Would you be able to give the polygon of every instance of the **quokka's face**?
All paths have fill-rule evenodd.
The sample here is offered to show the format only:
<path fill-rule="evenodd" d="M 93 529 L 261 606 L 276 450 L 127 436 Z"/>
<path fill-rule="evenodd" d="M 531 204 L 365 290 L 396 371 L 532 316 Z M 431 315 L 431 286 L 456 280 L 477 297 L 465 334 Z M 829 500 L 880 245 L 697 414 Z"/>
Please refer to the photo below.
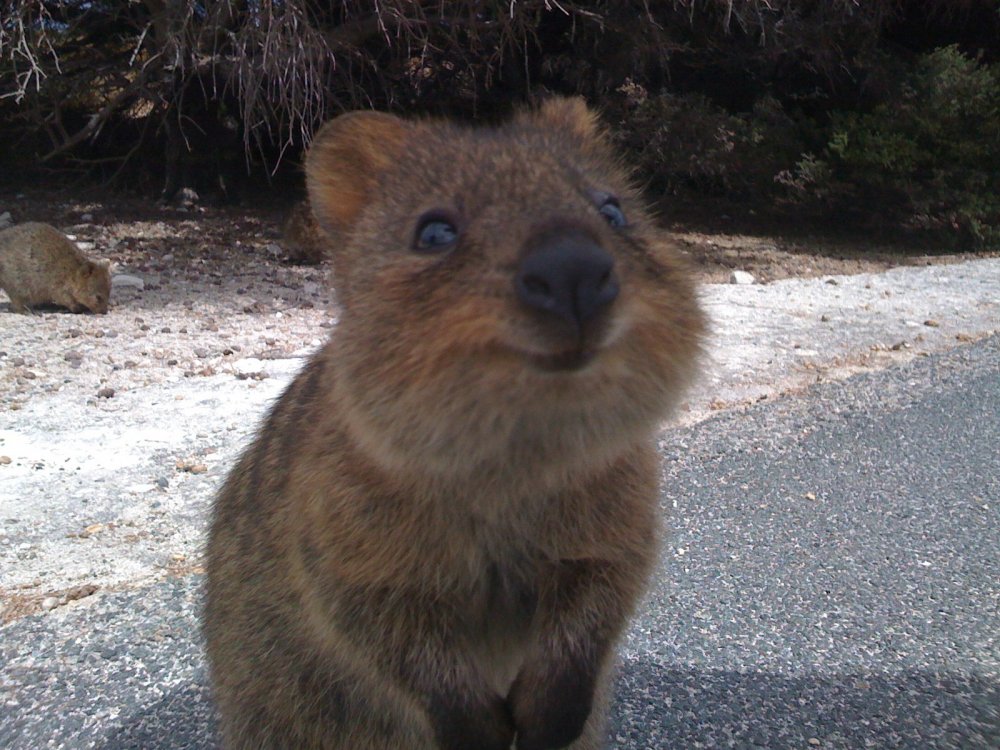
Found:
<path fill-rule="evenodd" d="M 647 409 L 658 413 L 689 376 L 702 325 L 691 284 L 674 252 L 653 224 L 581 102 L 558 99 L 540 111 L 523 115 L 504 128 L 471 130 L 435 123 L 409 123 L 376 114 L 367 133 L 387 129 L 372 141 L 356 133 L 321 134 L 308 163 L 312 206 L 321 222 L 344 238 L 331 254 L 342 315 L 337 334 L 360 389 L 368 385 L 372 408 L 388 410 L 412 393 L 415 408 L 433 401 L 457 404 L 478 417 L 504 423 L 481 405 L 487 399 L 512 412 L 534 411 L 540 415 L 568 407 L 583 411 L 584 399 L 614 410 L 624 401 L 646 401 Z M 370 171 L 364 198 L 359 200 L 351 179 L 339 176 L 350 169 Z M 353 156 L 374 148 L 374 157 L 359 165 L 331 146 L 347 144 Z M 342 222 L 338 209 L 354 201 L 358 204 Z"/>
<path fill-rule="evenodd" d="M 88 265 L 78 285 L 76 297 L 79 304 L 94 313 L 104 314 L 108 311 L 111 287 L 110 266 L 104 261 Z"/>

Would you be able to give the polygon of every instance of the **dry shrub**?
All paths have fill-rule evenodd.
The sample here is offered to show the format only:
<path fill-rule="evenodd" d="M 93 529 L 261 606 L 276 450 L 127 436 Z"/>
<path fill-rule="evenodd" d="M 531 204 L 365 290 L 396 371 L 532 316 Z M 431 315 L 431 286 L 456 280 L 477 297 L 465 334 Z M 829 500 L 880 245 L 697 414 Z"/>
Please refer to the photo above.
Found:
<path fill-rule="evenodd" d="M 6 0 L 0 29 L 0 113 L 24 136 L 44 132 L 49 146 L 37 156 L 42 163 L 96 158 L 123 161 L 154 140 L 165 145 L 168 162 L 195 151 L 218 152 L 220 139 L 237 133 L 247 157 L 268 157 L 272 166 L 290 146 L 302 146 L 323 120 L 344 109 L 359 107 L 411 108 L 440 91 L 471 100 L 493 84 L 501 65 L 517 63 L 543 13 L 556 12 L 552 0 L 512 2 L 377 0 L 293 0 L 249 2 L 230 0 L 204 4 L 198 0 L 152 0 L 94 3 L 81 0 Z M 572 4 L 566 4 L 559 13 L 573 13 Z"/>
<path fill-rule="evenodd" d="M 579 93 L 603 108 L 651 186 L 769 204 L 779 199 L 833 206 L 897 205 L 910 224 L 958 226 L 975 238 L 992 226 L 992 208 L 982 206 L 996 186 L 975 165 L 991 164 L 993 141 L 973 126 L 933 142 L 915 119 L 920 108 L 899 81 L 913 81 L 915 58 L 956 40 L 967 53 L 984 49 L 983 64 L 1000 60 L 1000 11 L 993 0 L 713 0 L 316 0 L 0 0 L 0 138 L 13 145 L 0 158 L 30 160 L 61 170 L 73 165 L 110 176 L 129 163 L 164 179 L 164 198 L 184 185 L 199 187 L 199 169 L 221 183 L 226 169 L 251 167 L 260 173 L 294 159 L 322 121 L 347 108 L 370 108 L 490 119 L 537 95 Z M 907 173 L 871 166 L 912 143 L 919 155 Z"/>

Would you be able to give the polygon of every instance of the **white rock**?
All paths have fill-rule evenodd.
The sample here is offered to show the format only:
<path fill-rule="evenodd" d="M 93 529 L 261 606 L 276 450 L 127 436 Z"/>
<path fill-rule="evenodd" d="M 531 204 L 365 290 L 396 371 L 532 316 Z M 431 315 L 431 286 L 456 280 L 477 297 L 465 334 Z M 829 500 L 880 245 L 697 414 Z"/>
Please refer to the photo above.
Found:
<path fill-rule="evenodd" d="M 96 243 L 88 241 L 77 241 L 75 244 L 81 251 L 88 252 L 94 249 Z"/>
<path fill-rule="evenodd" d="M 6 212 L 0 213 L 0 229 L 5 229 L 13 225 L 13 221 L 10 212 Z"/>
<path fill-rule="evenodd" d="M 250 357 L 238 360 L 233 363 L 233 368 L 237 373 L 245 375 L 253 375 L 262 372 L 264 365 L 263 361 L 257 358 Z"/>
<path fill-rule="evenodd" d="M 188 187 L 181 188 L 174 197 L 173 202 L 177 205 L 184 208 L 190 208 L 199 202 L 200 197 L 196 191 Z"/>
<path fill-rule="evenodd" d="M 112 286 L 119 288 L 132 288 L 141 291 L 144 289 L 144 283 L 143 279 L 137 276 L 126 274 L 117 274 L 112 277 Z"/>
<path fill-rule="evenodd" d="M 85 213 L 80 216 L 81 221 L 86 222 L 92 222 L 94 218 L 92 213 Z"/>
<path fill-rule="evenodd" d="M 49 611 L 55 608 L 59 605 L 59 599 L 55 597 L 50 596 L 43 599 L 41 603 L 41 608 L 46 611 Z"/>
<path fill-rule="evenodd" d="M 745 271 L 739 270 L 733 270 L 730 276 L 729 283 L 740 285 L 750 285 L 755 283 L 755 279 L 753 275 Z"/>

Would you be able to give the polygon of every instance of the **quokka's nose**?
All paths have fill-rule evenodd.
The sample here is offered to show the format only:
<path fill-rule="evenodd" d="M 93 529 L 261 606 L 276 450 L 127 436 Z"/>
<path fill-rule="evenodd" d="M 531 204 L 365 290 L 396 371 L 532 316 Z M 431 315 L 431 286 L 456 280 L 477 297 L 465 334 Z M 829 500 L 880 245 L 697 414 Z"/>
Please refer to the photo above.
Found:
<path fill-rule="evenodd" d="M 517 269 L 515 284 L 518 297 L 527 307 L 556 316 L 579 328 L 607 308 L 618 296 L 619 286 L 614 267 L 614 258 L 586 235 L 574 234 L 558 236 L 545 242 L 525 255 Z"/>

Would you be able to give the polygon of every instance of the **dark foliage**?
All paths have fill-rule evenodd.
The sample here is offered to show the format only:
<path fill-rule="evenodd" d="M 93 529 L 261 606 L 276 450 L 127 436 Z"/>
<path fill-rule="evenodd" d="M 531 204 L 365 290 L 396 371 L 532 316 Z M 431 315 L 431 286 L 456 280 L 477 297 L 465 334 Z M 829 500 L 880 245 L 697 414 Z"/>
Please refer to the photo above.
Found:
<path fill-rule="evenodd" d="M 974 206 L 970 196 L 993 186 L 967 165 L 995 163 L 995 139 L 972 146 L 995 122 L 964 133 L 944 111 L 939 126 L 913 120 L 924 94 L 947 109 L 949 99 L 933 99 L 933 76 L 965 76 L 961 96 L 988 96 L 989 87 L 980 75 L 1000 59 L 1000 8 L 994 0 L 620 0 L 217 0 L 0 0 L 0 135 L 10 147 L 0 157 L 8 173 L 24 174 L 25 169 L 81 172 L 171 194 L 183 186 L 231 193 L 235 182 L 261 180 L 282 164 L 294 163 L 320 122 L 345 109 L 368 108 L 491 119 L 545 92 L 580 93 L 602 108 L 651 188 L 769 204 L 827 206 L 851 200 L 895 206 L 892 216 L 908 225 L 947 227 L 978 243 L 990 243 L 995 211 Z M 923 157 L 907 175 L 874 179 L 875 140 L 915 138 Z M 952 72 L 933 70 L 934 50 L 951 45 Z"/>

